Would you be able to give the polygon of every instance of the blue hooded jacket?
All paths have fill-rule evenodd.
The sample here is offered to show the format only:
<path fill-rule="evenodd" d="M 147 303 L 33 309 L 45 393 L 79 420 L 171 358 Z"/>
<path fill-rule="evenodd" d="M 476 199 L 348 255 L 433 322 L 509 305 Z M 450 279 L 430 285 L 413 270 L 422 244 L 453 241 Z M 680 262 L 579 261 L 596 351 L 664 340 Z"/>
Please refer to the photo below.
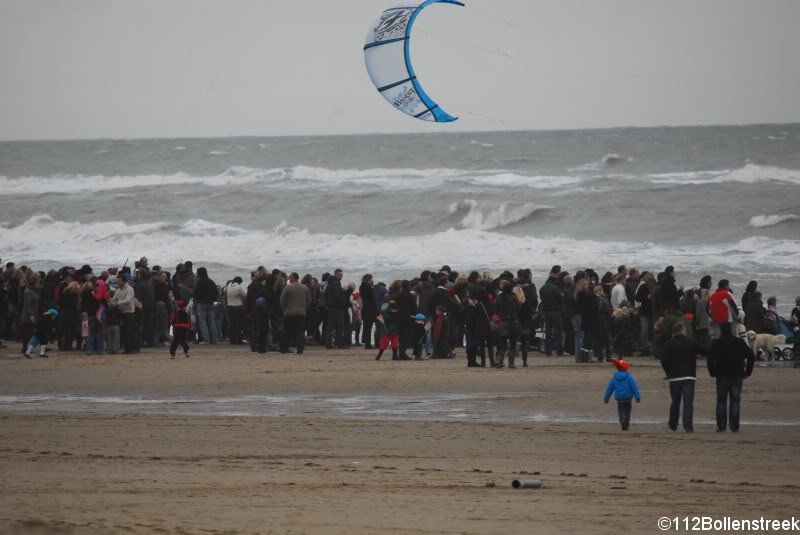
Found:
<path fill-rule="evenodd" d="M 616 371 L 608 385 L 604 397 L 604 401 L 608 401 L 613 392 L 617 401 L 627 401 L 635 398 L 638 402 L 641 398 L 637 383 L 632 375 L 626 371 Z"/>

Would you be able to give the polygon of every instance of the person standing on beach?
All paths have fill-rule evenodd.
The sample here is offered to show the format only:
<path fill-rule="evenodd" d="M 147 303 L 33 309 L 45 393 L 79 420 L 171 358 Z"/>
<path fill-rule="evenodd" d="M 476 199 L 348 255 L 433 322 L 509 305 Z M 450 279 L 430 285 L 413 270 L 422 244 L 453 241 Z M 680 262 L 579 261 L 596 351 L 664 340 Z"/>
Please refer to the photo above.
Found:
<path fill-rule="evenodd" d="M 561 270 L 559 266 L 554 266 L 546 282 L 540 290 L 540 295 L 545 324 L 545 356 L 551 356 L 554 348 L 559 356 L 563 356 L 562 323 L 563 293 L 558 281 L 558 276 Z"/>
<path fill-rule="evenodd" d="M 718 289 L 708 298 L 708 307 L 710 315 L 709 334 L 712 341 L 720 337 L 720 326 L 724 323 L 736 323 L 739 318 L 739 311 L 736 304 L 730 289 L 730 282 L 726 279 L 721 279 L 718 283 Z M 735 325 L 732 329 L 735 334 Z"/>
<path fill-rule="evenodd" d="M 707 349 L 701 346 L 688 337 L 686 326 L 681 322 L 676 322 L 671 326 L 672 337 L 664 348 L 661 364 L 669 381 L 671 400 L 668 426 L 673 431 L 677 431 L 681 402 L 683 403 L 683 426 L 686 432 L 693 433 L 693 407 L 696 378 L 696 362 L 698 353 L 706 353 Z"/>
<path fill-rule="evenodd" d="M 341 283 L 343 276 L 343 271 L 340 269 L 336 269 L 333 276 L 328 279 L 328 284 L 325 291 L 326 302 L 328 309 L 328 323 L 329 339 L 326 340 L 328 349 L 332 349 L 335 346 L 340 349 L 344 348 L 345 344 L 345 316 L 347 305 L 345 293 Z"/>
<path fill-rule="evenodd" d="M 244 312 L 244 305 L 247 297 L 247 293 L 242 286 L 243 279 L 239 276 L 235 276 L 231 283 L 227 285 L 225 289 L 227 301 L 227 311 L 229 323 L 228 327 L 229 333 L 229 341 L 231 345 L 238 345 L 242 344 L 242 331 L 243 333 L 242 323 Z"/>
<path fill-rule="evenodd" d="M 190 358 L 190 348 L 188 342 L 190 335 L 190 331 L 192 326 L 190 317 L 186 309 L 186 303 L 182 300 L 176 301 L 176 310 L 171 316 L 167 322 L 173 327 L 173 336 L 170 347 L 170 353 L 171 359 L 175 358 L 177 347 L 180 344 L 186 358 Z"/>
<path fill-rule="evenodd" d="M 299 282 L 299 273 L 290 273 L 289 282 L 284 288 L 279 298 L 284 318 L 284 331 L 280 339 L 280 353 L 288 353 L 290 345 L 295 347 L 298 355 L 303 355 L 305 339 L 305 325 L 306 311 L 312 301 L 309 289 Z"/>
<path fill-rule="evenodd" d="M 716 379 L 716 390 L 717 394 L 716 413 L 717 432 L 725 432 L 729 422 L 731 432 L 738 432 L 740 425 L 740 404 L 744 377 L 751 377 L 754 366 L 755 359 L 752 351 L 746 342 L 733 335 L 731 323 L 723 323 L 720 327 L 720 337 L 713 342 L 707 361 L 707 366 L 711 377 Z"/>
<path fill-rule="evenodd" d="M 200 330 L 203 340 L 209 344 L 216 344 L 218 335 L 214 315 L 214 303 L 218 297 L 218 291 L 215 282 L 209 278 L 206 268 L 200 267 L 197 271 L 197 280 L 194 292 L 194 303 L 197 307 L 197 316 Z"/>
<path fill-rule="evenodd" d="M 376 300 L 373 283 L 373 276 L 370 274 L 365 274 L 362 278 L 361 284 L 359 288 L 359 293 L 362 305 L 362 342 L 367 350 L 373 349 L 372 340 L 372 332 L 379 310 Z"/>
<path fill-rule="evenodd" d="M 139 346 L 138 342 L 139 336 L 135 316 L 135 298 L 134 291 L 128 282 L 129 272 L 119 272 L 117 276 L 117 289 L 110 303 L 118 312 L 121 324 L 121 329 L 124 333 L 124 342 L 125 354 L 133 354 L 139 352 Z"/>

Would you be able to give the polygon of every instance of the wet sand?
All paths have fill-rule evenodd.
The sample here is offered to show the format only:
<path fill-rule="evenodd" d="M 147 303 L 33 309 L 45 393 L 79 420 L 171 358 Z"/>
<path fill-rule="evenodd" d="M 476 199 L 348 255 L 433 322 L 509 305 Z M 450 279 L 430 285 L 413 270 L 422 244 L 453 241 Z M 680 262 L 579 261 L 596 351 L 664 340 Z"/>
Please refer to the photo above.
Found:
<path fill-rule="evenodd" d="M 652 359 L 632 359 L 644 400 L 634 407 L 632 430 L 624 434 L 614 422 L 615 406 L 602 404 L 601 395 L 611 373 L 610 365 L 576 365 L 565 359 L 532 358 L 530 369 L 504 370 L 466 369 L 465 361 L 375 362 L 366 351 L 332 352 L 311 348 L 305 356 L 258 356 L 224 347 L 197 349 L 191 359 L 168 360 L 162 350 L 131 356 L 84 357 L 76 354 L 26 361 L 8 352 L 0 356 L 0 531 L 10 533 L 615 533 L 654 533 L 658 517 L 693 515 L 788 518 L 800 494 L 799 369 L 759 367 L 745 385 L 742 433 L 717 434 L 713 427 L 713 383 L 700 368 L 693 435 L 665 430 L 668 393 L 660 369 Z M 57 400 L 66 396 L 108 399 L 236 399 L 249 396 L 280 397 L 287 406 L 321 398 L 333 405 L 357 397 L 361 403 L 402 404 L 415 396 L 465 409 L 430 420 L 419 414 L 370 414 L 368 406 L 354 415 L 316 415 L 220 416 L 203 404 L 202 415 L 182 415 L 167 405 L 129 411 L 118 402 L 79 411 Z M 544 479 L 544 489 L 512 490 L 511 481 L 518 477 Z M 53 398 L 46 404 L 20 403 L 35 396 Z M 470 419 L 471 406 L 484 411 L 483 419 Z M 511 416 L 493 421 L 488 416 L 505 411 Z"/>

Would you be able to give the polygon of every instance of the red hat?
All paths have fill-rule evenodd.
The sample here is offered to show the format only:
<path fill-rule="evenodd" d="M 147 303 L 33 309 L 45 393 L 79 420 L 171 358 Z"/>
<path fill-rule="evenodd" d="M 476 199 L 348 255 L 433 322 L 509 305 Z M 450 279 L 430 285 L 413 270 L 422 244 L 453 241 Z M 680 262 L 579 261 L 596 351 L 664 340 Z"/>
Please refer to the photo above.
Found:
<path fill-rule="evenodd" d="M 630 367 L 630 363 L 621 359 L 617 358 L 612 358 L 611 361 L 619 371 L 627 371 Z"/>
<path fill-rule="evenodd" d="M 178 300 L 176 303 L 179 308 L 183 308 L 187 306 L 186 305 L 185 301 L 181 299 L 182 300 Z"/>

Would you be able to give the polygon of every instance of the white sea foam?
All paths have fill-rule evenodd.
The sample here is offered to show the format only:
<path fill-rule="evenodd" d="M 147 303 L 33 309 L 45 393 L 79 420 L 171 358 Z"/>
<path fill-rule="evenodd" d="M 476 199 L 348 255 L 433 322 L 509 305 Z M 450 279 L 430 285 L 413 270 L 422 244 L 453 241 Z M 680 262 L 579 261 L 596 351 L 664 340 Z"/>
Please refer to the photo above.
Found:
<path fill-rule="evenodd" d="M 711 268 L 734 271 L 744 269 L 795 270 L 800 263 L 800 240 L 778 240 L 761 237 L 748 237 L 735 243 L 686 246 L 631 242 L 610 242 L 539 236 L 511 236 L 474 228 L 452 229 L 423 236 L 390 237 L 367 235 L 315 233 L 284 223 L 270 230 L 249 230 L 199 219 L 176 225 L 159 222 L 129 225 L 120 221 L 83 223 L 58 221 L 47 215 L 36 215 L 18 226 L 0 227 L 0 239 L 6 256 L 15 258 L 18 263 L 74 263 L 76 259 L 94 265 L 115 265 L 132 255 L 159 259 L 162 264 L 171 265 L 187 258 L 203 263 L 227 266 L 241 270 L 260 264 L 303 270 L 318 270 L 340 265 L 352 273 L 365 272 L 415 273 L 422 267 L 448 262 L 455 265 L 496 269 L 518 266 L 545 269 L 555 264 L 578 266 L 595 265 L 600 258 L 604 265 L 634 263 L 644 266 L 679 265 L 686 270 Z"/>
<path fill-rule="evenodd" d="M 461 220 L 461 227 L 478 230 L 495 230 L 524 220 L 535 214 L 555 209 L 551 206 L 529 203 L 480 203 L 473 199 L 467 199 L 460 202 L 451 204 L 449 208 L 449 215 L 466 212 Z"/>
<path fill-rule="evenodd" d="M 320 187 L 337 188 L 346 185 L 370 186 L 398 190 L 422 190 L 435 189 L 454 182 L 478 187 L 489 188 L 523 187 L 537 189 L 550 189 L 581 183 L 584 178 L 565 176 L 531 176 L 508 170 L 492 169 L 475 171 L 441 168 L 422 169 L 404 168 L 346 169 L 330 169 L 300 165 L 294 167 L 265 169 L 242 166 L 232 166 L 219 175 L 209 176 L 197 176 L 182 172 L 168 175 L 109 176 L 63 175 L 22 177 L 13 179 L 0 176 L 0 195 L 26 195 L 76 193 L 138 188 L 150 189 L 161 184 L 168 186 L 196 184 L 212 187 L 225 187 L 257 184 L 266 187 L 291 189 L 304 188 L 311 182 Z"/>
<path fill-rule="evenodd" d="M 174 151 L 182 151 L 187 150 L 187 147 L 183 146 L 178 146 L 171 149 Z"/>
<path fill-rule="evenodd" d="M 213 150 L 208 152 L 209 155 L 227 155 L 231 154 L 230 152 L 218 150 Z"/>
<path fill-rule="evenodd" d="M 469 142 L 473 145 L 482 146 L 480 147 L 489 148 L 496 146 L 492 143 L 488 143 L 480 142 L 476 140 L 472 140 Z"/>
<path fill-rule="evenodd" d="M 800 221 L 800 216 L 792 214 L 780 215 L 776 214 L 774 215 L 760 215 L 752 217 L 750 221 L 750 226 L 756 228 L 761 228 L 774 226 L 788 222 Z"/>
<path fill-rule="evenodd" d="M 726 183 L 736 183 L 755 184 L 773 182 L 796 185 L 800 185 L 800 170 L 758 165 L 749 163 L 743 167 L 733 170 L 699 171 L 680 173 L 673 173 L 648 175 L 651 180 L 656 183 L 665 183 L 691 185 L 696 185 Z"/>

